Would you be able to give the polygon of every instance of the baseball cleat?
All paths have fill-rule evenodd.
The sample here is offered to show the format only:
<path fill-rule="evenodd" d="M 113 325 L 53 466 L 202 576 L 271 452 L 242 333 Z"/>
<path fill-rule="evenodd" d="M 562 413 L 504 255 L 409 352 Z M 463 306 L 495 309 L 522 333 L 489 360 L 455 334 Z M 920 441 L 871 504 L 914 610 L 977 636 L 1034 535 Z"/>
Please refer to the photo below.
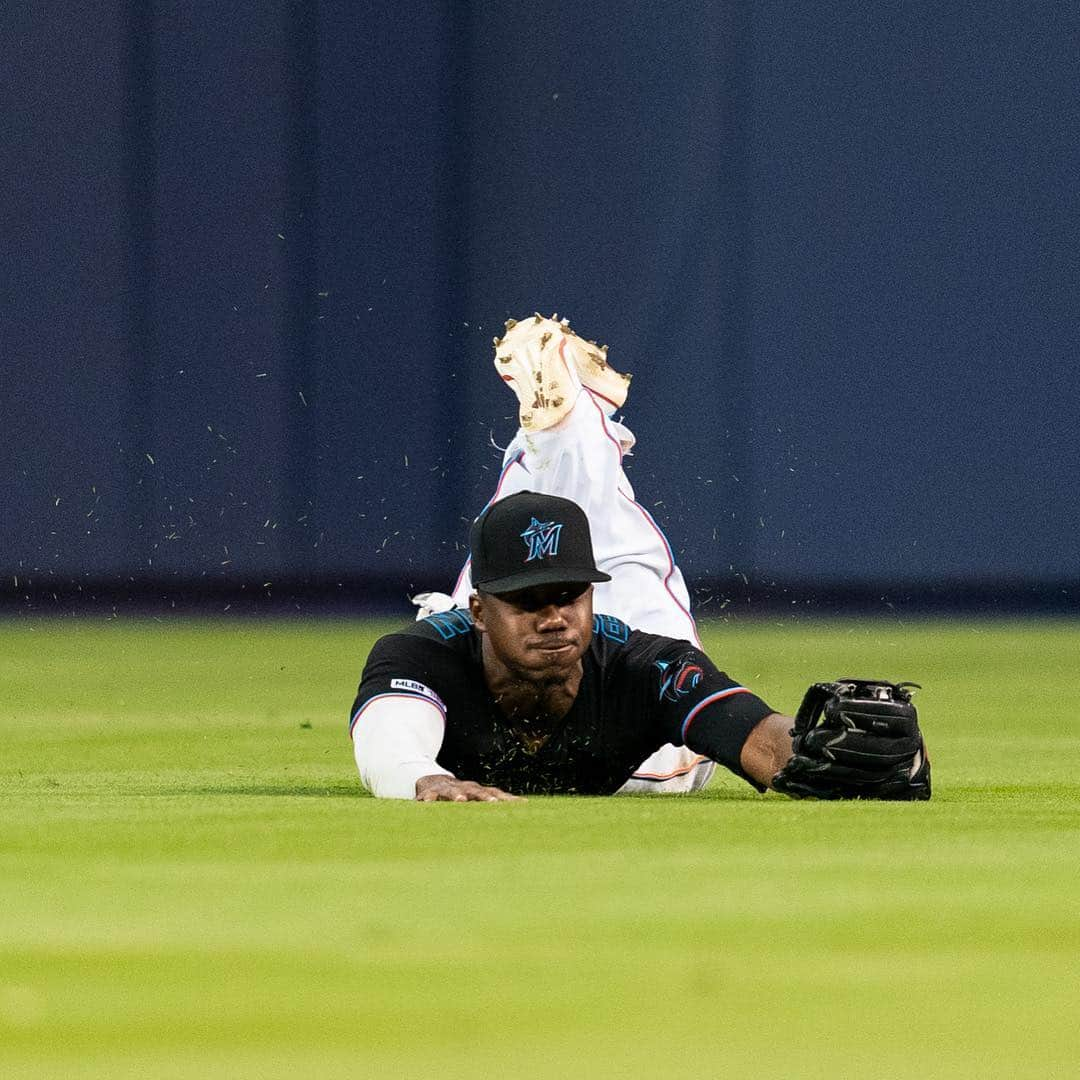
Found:
<path fill-rule="evenodd" d="M 625 405 L 632 376 L 615 370 L 607 362 L 608 346 L 585 340 L 571 332 L 564 319 L 564 333 L 570 338 L 572 355 L 582 384 L 594 395 L 601 399 L 601 405 L 609 416 Z"/>
<path fill-rule="evenodd" d="M 574 406 L 582 386 L 600 398 L 606 411 L 613 412 L 624 405 L 631 377 L 617 372 L 606 364 L 606 348 L 584 340 L 572 332 L 567 320 L 558 321 L 556 315 L 549 319 L 538 314 L 520 321 L 507 320 L 505 337 L 495 340 L 495 366 L 500 375 L 515 391 L 519 400 L 520 425 L 527 431 L 537 431 L 552 427 L 564 418 Z"/>
<path fill-rule="evenodd" d="M 521 427 L 530 432 L 548 429 L 560 422 L 573 408 L 581 389 L 581 382 L 560 324 L 538 315 L 521 321 L 508 320 L 506 335 L 501 339 L 495 339 L 495 368 L 515 392 L 519 401 L 519 415 Z"/>

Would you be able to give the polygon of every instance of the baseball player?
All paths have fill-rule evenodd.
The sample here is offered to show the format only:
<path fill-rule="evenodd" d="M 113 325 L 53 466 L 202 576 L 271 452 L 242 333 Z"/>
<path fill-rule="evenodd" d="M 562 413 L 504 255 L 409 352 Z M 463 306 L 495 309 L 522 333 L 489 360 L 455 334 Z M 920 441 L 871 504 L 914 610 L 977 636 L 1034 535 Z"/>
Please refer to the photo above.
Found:
<path fill-rule="evenodd" d="M 687 792 L 703 786 L 719 762 L 761 790 L 769 786 L 796 796 L 924 799 L 930 796 L 930 770 L 907 685 L 851 678 L 810 688 L 794 722 L 717 668 L 701 649 L 685 585 L 665 538 L 635 497 L 621 465 L 635 438 L 613 415 L 625 402 L 629 380 L 606 364 L 606 349 L 575 335 L 565 321 L 538 316 L 508 323 L 505 338 L 496 339 L 495 367 L 519 398 L 520 431 L 507 450 L 495 494 L 470 529 L 471 554 L 451 595 L 425 594 L 417 624 L 379 640 L 368 659 L 350 720 L 360 778 L 375 795 L 433 801 L 499 801 L 527 793 Z"/>

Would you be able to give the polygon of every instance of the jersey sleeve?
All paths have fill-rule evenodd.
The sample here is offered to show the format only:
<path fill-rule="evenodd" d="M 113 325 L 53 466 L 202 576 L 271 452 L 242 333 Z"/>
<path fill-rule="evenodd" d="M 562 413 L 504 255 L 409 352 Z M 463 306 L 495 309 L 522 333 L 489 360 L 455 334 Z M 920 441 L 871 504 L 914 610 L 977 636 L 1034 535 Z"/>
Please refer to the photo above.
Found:
<path fill-rule="evenodd" d="M 682 745 L 721 764 L 760 790 L 765 789 L 745 773 L 740 764 L 742 748 L 751 731 L 763 719 L 775 711 L 749 689 L 719 669 L 705 653 L 688 642 L 636 633 L 630 641 L 635 657 L 634 667 L 641 684 L 638 691 L 646 697 L 667 741 L 675 745 Z"/>
<path fill-rule="evenodd" d="M 413 798 L 416 780 L 422 775 L 450 774 L 435 761 L 442 743 L 446 716 L 445 694 L 439 688 L 446 674 L 440 674 L 436 644 L 407 634 L 395 634 L 380 639 L 370 653 L 350 715 L 349 730 L 353 740 L 355 758 L 362 781 L 375 796 Z"/>
<path fill-rule="evenodd" d="M 353 732 L 365 707 L 376 699 L 415 698 L 428 702 L 440 711 L 444 718 L 446 713 L 445 666 L 439 663 L 438 645 L 424 638 L 406 633 L 388 634 L 379 639 L 369 654 L 350 716 L 349 731 Z"/>

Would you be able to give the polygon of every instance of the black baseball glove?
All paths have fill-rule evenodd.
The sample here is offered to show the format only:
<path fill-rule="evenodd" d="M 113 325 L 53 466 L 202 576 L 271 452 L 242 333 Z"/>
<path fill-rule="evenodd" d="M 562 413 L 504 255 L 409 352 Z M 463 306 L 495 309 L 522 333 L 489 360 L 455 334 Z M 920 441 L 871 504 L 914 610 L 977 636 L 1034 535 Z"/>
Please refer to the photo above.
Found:
<path fill-rule="evenodd" d="M 910 691 L 916 684 L 846 678 L 830 683 L 817 683 L 809 688 L 797 713 L 792 731 L 793 756 L 771 781 L 774 789 L 796 798 L 841 799 L 926 800 L 931 797 L 930 768 Z"/>

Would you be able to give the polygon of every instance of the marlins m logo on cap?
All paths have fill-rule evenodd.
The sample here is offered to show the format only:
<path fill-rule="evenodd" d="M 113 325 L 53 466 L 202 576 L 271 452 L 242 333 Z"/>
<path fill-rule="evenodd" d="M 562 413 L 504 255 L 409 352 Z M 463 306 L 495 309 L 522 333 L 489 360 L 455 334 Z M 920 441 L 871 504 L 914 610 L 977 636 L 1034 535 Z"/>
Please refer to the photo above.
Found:
<path fill-rule="evenodd" d="M 478 591 L 498 595 L 544 585 L 611 581 L 610 576 L 595 565 L 588 520 L 585 511 L 577 504 L 561 497 L 528 491 L 521 491 L 489 504 L 469 528 L 472 581 Z M 521 542 L 527 550 L 522 559 Z"/>
<path fill-rule="evenodd" d="M 548 556 L 557 557 L 561 530 L 564 526 L 560 523 L 552 522 L 541 523 L 536 517 L 532 517 L 530 525 L 525 531 L 520 534 L 526 544 L 528 552 L 524 561 L 528 562 Z"/>

